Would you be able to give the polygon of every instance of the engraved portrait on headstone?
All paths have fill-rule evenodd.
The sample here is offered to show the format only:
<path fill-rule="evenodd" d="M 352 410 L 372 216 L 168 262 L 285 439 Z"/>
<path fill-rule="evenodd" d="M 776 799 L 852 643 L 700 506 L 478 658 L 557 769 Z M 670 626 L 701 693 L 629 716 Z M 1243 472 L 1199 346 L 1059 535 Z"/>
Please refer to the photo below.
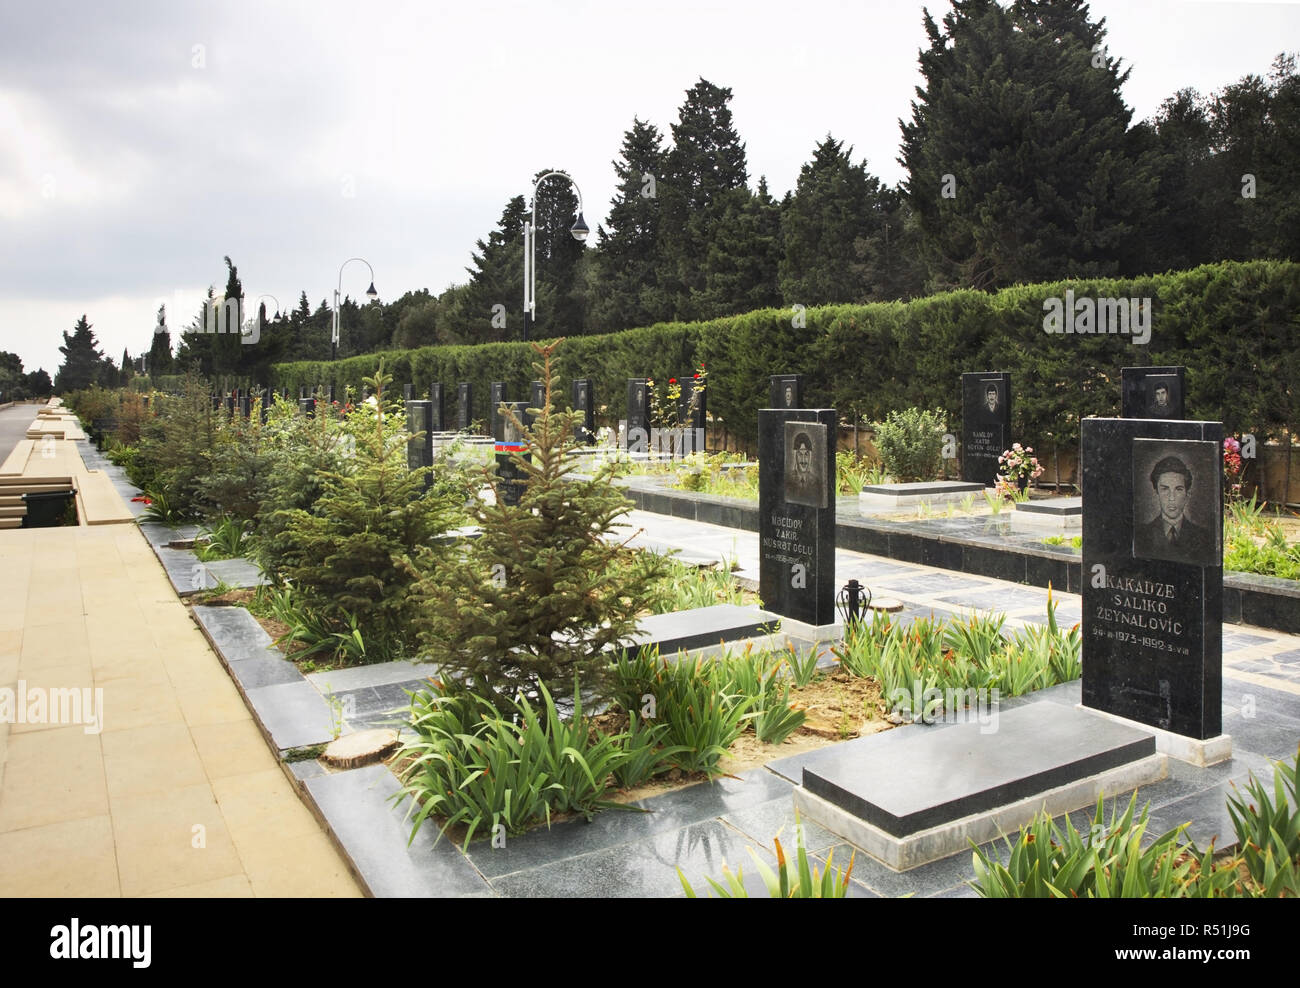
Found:
<path fill-rule="evenodd" d="M 827 506 L 827 479 L 825 472 L 827 435 L 825 425 L 805 422 L 788 422 L 784 424 L 785 430 L 785 500 L 790 503 L 822 508 Z"/>
<path fill-rule="evenodd" d="M 985 413 L 990 416 L 995 416 L 1001 404 L 1001 399 L 997 383 L 990 383 L 985 386 L 984 393 L 984 400 L 983 404 Z"/>
<path fill-rule="evenodd" d="M 1147 398 L 1146 412 L 1148 417 L 1162 419 L 1183 417 L 1183 405 L 1178 376 L 1172 375 L 1152 375 L 1145 379 Z"/>
<path fill-rule="evenodd" d="M 783 407 L 790 408 L 794 407 L 794 389 L 792 384 L 787 383 L 784 387 L 783 394 Z"/>
<path fill-rule="evenodd" d="M 1219 469 L 1217 448 L 1212 442 L 1135 439 L 1133 452 L 1134 524 L 1133 554 L 1136 558 L 1157 559 L 1203 566 L 1218 566 L 1221 558 L 1219 534 L 1209 522 L 1217 516 L 1216 506 L 1210 502 L 1217 494 L 1215 471 Z"/>

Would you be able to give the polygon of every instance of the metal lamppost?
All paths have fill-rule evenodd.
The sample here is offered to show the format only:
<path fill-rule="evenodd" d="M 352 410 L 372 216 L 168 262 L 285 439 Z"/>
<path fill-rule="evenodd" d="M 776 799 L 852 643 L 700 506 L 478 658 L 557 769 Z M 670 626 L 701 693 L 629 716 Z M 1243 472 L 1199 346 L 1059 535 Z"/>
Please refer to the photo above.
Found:
<path fill-rule="evenodd" d="M 365 294 L 369 299 L 374 300 L 378 298 L 378 293 L 375 288 L 374 283 L 373 267 L 363 258 L 355 257 L 347 260 L 340 266 L 338 282 L 334 296 L 331 360 L 336 360 L 340 331 L 341 280 L 344 267 L 353 261 L 360 261 L 365 264 L 370 271 L 371 279 L 370 285 Z"/>
<path fill-rule="evenodd" d="M 524 233 L 524 290 L 523 341 L 529 340 L 529 330 L 535 319 L 535 243 L 537 192 L 541 182 L 551 177 L 565 178 L 573 187 L 578 199 L 578 213 L 576 222 L 569 232 L 580 243 L 585 241 L 590 231 L 583 218 L 581 193 L 575 181 L 568 175 L 562 172 L 548 172 L 540 177 L 534 186 L 531 222 L 525 220 Z"/>

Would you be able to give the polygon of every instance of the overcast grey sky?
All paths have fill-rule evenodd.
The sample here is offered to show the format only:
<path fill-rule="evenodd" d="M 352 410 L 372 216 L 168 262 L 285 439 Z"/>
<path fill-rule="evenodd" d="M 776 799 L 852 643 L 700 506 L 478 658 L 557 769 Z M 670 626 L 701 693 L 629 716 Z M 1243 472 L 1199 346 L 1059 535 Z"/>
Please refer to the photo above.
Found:
<path fill-rule="evenodd" d="M 172 327 L 189 322 L 209 284 L 225 285 L 224 254 L 236 262 L 249 301 L 266 292 L 291 308 L 304 288 L 313 307 L 332 294 L 342 261 L 357 254 L 371 261 L 382 299 L 464 281 L 474 242 L 492 231 L 508 198 L 530 192 L 530 176 L 543 167 L 565 168 L 579 182 L 591 228 L 604 219 L 615 184 L 612 163 L 635 114 L 667 132 L 686 91 L 700 77 L 733 90 L 733 120 L 747 148 L 751 186 L 764 174 L 777 197 L 793 186 L 814 145 L 830 132 L 890 185 L 900 179 L 898 119 L 909 118 L 923 33 L 921 5 L 910 0 L 601 3 L 553 0 L 528 2 L 133 2 L 103 4 L 5 0 L 0 20 L 0 349 L 19 353 L 27 369 L 57 370 L 62 335 L 85 312 L 108 356 L 147 348 L 158 302 L 166 301 Z M 1300 47 L 1300 4 L 1186 0 L 1095 0 L 1092 15 L 1107 18 L 1109 52 L 1133 68 L 1124 94 L 1138 121 L 1181 86 L 1209 93 L 1251 72 L 1263 75 L 1280 50 Z M 344 292 L 356 298 L 367 286 L 365 267 L 351 264 L 344 275 Z M 930 0 L 936 19 L 949 9 L 945 0 Z"/>

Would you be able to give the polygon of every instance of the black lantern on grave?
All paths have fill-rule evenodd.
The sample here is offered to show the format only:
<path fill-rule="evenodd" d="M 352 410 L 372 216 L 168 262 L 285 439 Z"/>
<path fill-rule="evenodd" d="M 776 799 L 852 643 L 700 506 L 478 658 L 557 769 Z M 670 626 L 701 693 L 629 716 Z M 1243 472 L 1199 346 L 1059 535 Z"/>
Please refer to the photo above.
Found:
<path fill-rule="evenodd" d="M 860 584 L 856 579 L 850 579 L 846 585 L 841 589 L 836 598 L 837 606 L 846 628 L 852 623 L 856 623 L 864 618 L 871 604 L 872 596 L 871 591 L 864 584 Z"/>

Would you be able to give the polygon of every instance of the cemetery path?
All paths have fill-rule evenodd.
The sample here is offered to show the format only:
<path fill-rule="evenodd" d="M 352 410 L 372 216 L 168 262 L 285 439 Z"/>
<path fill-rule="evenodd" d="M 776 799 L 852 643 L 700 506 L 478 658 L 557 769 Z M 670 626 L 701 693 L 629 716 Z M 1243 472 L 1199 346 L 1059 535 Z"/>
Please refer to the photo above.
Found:
<path fill-rule="evenodd" d="M 5 459 L 25 436 L 28 428 L 35 419 L 38 409 L 43 406 L 28 404 L 15 404 L 8 408 L 0 409 L 0 463 Z"/>
<path fill-rule="evenodd" d="M 12 531 L 0 532 L 0 862 L 0 896 L 356 896 L 362 893 L 337 850 L 283 772 L 230 678 L 175 594 L 141 532 L 131 523 Z"/>
<path fill-rule="evenodd" d="M 835 588 L 841 588 L 850 578 L 865 583 L 877 599 L 888 597 L 904 603 L 903 615 L 955 616 L 975 610 L 1005 612 L 1008 629 L 1046 621 L 1048 593 L 1046 589 L 840 549 L 836 553 Z M 644 530 L 630 544 L 662 551 L 677 549 L 683 562 L 733 561 L 740 566 L 735 575 L 756 589 L 759 577 L 759 534 L 645 511 L 631 511 L 619 538 L 625 538 L 630 530 Z M 1295 697 L 1294 717 L 1300 718 L 1300 636 L 1245 625 L 1225 624 L 1223 632 L 1224 677 L 1245 688 L 1262 687 Z M 1058 624 L 1067 627 L 1081 620 L 1081 595 L 1052 590 Z M 1230 691 L 1225 683 L 1225 699 Z"/>

